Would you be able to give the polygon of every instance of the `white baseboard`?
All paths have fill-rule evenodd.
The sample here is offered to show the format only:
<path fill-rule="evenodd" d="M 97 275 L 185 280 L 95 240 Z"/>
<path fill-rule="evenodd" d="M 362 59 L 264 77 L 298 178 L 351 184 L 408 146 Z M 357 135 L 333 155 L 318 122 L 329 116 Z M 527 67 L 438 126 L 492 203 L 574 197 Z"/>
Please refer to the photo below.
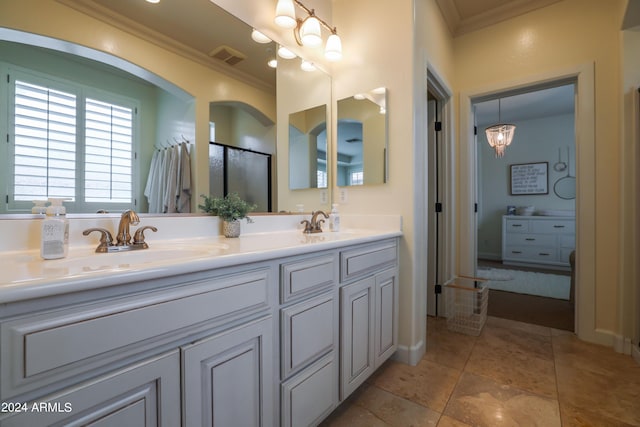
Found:
<path fill-rule="evenodd" d="M 393 360 L 401 362 L 413 366 L 417 365 L 424 355 L 425 353 L 425 344 L 423 340 L 421 340 L 414 346 L 410 347 L 402 345 L 398 345 L 397 350 L 392 357 Z"/>
<path fill-rule="evenodd" d="M 634 345 L 632 348 L 631 355 L 634 360 L 639 364 L 640 364 L 640 348 L 638 345 Z"/>
<path fill-rule="evenodd" d="M 632 342 L 630 338 L 622 337 L 624 336 L 614 335 L 613 347 L 616 352 L 631 355 L 632 349 L 634 347 Z"/>

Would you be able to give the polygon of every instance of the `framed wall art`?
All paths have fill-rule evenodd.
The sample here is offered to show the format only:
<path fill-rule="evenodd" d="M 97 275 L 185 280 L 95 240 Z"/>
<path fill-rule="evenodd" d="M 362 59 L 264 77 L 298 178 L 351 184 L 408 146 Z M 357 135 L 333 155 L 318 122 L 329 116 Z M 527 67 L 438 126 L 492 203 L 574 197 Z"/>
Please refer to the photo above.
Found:
<path fill-rule="evenodd" d="M 548 162 L 516 164 L 510 165 L 510 195 L 541 195 L 549 193 L 548 186 Z"/>

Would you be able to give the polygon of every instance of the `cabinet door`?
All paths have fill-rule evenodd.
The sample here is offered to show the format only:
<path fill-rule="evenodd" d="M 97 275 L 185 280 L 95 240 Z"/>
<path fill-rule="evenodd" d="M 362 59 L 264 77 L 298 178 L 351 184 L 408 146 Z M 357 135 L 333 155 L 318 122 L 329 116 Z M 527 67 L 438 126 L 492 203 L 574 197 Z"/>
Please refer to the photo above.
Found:
<path fill-rule="evenodd" d="M 27 411 L 4 420 L 0 416 L 0 427 L 76 426 L 113 427 L 131 426 L 148 427 L 180 425 L 180 353 L 176 350 L 85 383 L 71 389 L 34 403 L 27 404 Z"/>
<path fill-rule="evenodd" d="M 186 427 L 199 426 L 233 427 L 238 426 L 248 427 L 269 426 L 273 425 L 274 404 L 273 373 L 272 317 L 268 316 L 184 347 L 182 357 L 184 381 L 184 423 Z"/>
<path fill-rule="evenodd" d="M 378 367 L 392 355 L 397 350 L 398 324 L 398 309 L 399 305 L 398 301 L 399 293 L 396 272 L 394 268 L 375 275 L 376 285 L 375 335 L 375 366 Z"/>
<path fill-rule="evenodd" d="M 376 282 L 374 277 L 370 277 L 349 285 L 343 286 L 340 290 L 341 316 L 341 357 L 340 374 L 341 384 L 340 397 L 342 401 L 355 390 L 375 370 L 374 349 L 374 327 L 375 295 Z"/>

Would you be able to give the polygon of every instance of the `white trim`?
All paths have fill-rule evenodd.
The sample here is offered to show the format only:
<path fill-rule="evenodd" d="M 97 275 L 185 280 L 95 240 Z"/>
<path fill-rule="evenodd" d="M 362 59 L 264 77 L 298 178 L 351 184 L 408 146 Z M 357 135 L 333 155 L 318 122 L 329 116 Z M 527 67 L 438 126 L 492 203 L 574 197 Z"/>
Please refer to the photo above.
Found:
<path fill-rule="evenodd" d="M 634 360 L 639 364 L 640 364 L 640 349 L 637 344 L 632 347 L 631 355 Z"/>
<path fill-rule="evenodd" d="M 627 355 L 631 355 L 633 344 L 630 338 L 628 338 L 618 335 L 614 335 L 614 340 L 613 347 L 616 352 L 622 353 Z"/>
<path fill-rule="evenodd" d="M 420 340 L 416 345 L 410 346 L 398 345 L 397 350 L 391 358 L 395 361 L 411 365 L 412 366 L 416 366 L 424 356 L 426 350 L 425 347 L 425 340 Z"/>
<path fill-rule="evenodd" d="M 476 146 L 473 135 L 473 115 L 471 110 L 472 100 L 512 92 L 521 91 L 525 88 L 552 86 L 564 81 L 576 81 L 576 174 L 577 178 L 576 221 L 577 232 L 576 241 L 577 254 L 576 267 L 576 310 L 576 333 L 580 339 L 612 346 L 613 342 L 611 335 L 596 330 L 595 303 L 595 236 L 593 232 L 595 228 L 595 176 L 592 172 L 595 168 L 595 63 L 588 63 L 566 69 L 562 69 L 510 82 L 496 84 L 488 87 L 460 93 L 460 136 L 459 175 L 460 179 L 459 194 L 460 212 L 459 229 L 459 247 L 459 273 L 464 274 L 473 274 L 475 270 L 477 236 L 473 211 L 473 204 L 476 198 L 475 157 Z"/>

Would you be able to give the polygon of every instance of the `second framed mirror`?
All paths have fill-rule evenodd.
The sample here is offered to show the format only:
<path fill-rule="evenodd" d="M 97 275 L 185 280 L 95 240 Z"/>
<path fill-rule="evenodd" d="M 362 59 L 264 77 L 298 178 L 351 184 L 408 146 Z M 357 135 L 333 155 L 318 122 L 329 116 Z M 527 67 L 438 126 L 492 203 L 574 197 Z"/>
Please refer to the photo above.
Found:
<path fill-rule="evenodd" d="M 387 150 L 388 146 L 387 129 L 387 88 L 377 88 L 370 91 L 339 100 L 337 104 L 337 171 L 336 182 L 337 186 L 375 185 L 385 183 L 387 179 Z"/>

